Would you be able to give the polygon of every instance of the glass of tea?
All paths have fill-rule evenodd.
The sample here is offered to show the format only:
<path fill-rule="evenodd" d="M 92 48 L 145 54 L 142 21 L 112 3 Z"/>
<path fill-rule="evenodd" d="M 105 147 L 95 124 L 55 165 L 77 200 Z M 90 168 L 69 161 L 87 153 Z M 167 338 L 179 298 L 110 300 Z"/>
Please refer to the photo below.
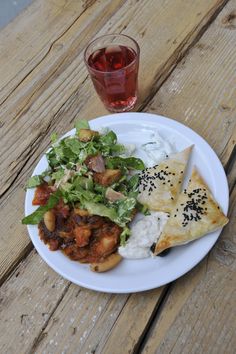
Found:
<path fill-rule="evenodd" d="M 84 54 L 84 59 L 92 80 L 94 87 L 101 99 L 107 109 L 113 112 L 122 112 L 131 110 L 134 107 L 137 100 L 138 82 L 138 77 L 139 57 L 140 51 L 139 46 L 135 40 L 128 36 L 119 34 L 103 35 L 91 42 L 87 47 Z"/>

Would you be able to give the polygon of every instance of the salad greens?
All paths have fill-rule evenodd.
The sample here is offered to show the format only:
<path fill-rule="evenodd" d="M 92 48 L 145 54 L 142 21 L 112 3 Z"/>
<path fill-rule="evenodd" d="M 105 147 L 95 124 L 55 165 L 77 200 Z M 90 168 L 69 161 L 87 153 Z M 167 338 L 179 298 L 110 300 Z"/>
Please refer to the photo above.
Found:
<path fill-rule="evenodd" d="M 56 206 L 59 202 L 61 197 L 61 193 L 58 189 L 55 193 L 50 195 L 48 202 L 45 206 L 39 206 L 37 210 L 31 214 L 23 218 L 22 221 L 23 224 L 38 224 L 39 222 L 43 217 L 45 213 Z"/>
<path fill-rule="evenodd" d="M 138 174 L 130 174 L 130 170 L 142 170 L 146 167 L 141 159 L 134 157 L 124 157 L 126 150 L 125 146 L 118 143 L 116 134 L 112 131 L 107 130 L 104 134 L 99 134 L 91 130 L 88 122 L 84 120 L 80 120 L 75 124 L 76 134 L 59 140 L 57 134 L 53 133 L 51 137 L 52 145 L 50 150 L 46 154 L 49 168 L 40 175 L 33 176 L 28 181 L 27 188 L 34 188 L 41 185 L 46 182 L 56 191 L 51 194 L 46 206 L 41 206 L 34 212 L 26 217 L 22 221 L 23 224 L 36 224 L 40 222 L 45 212 L 57 205 L 61 199 L 72 208 L 77 207 L 88 210 L 90 214 L 105 216 L 123 228 L 121 236 L 121 244 L 124 244 L 130 233 L 128 225 L 132 219 L 136 210 L 146 213 L 147 209 L 137 201 L 139 179 Z M 121 172 L 119 178 L 107 186 L 100 183 L 93 176 L 93 170 L 87 166 L 86 159 L 99 154 L 102 156 L 106 170 L 118 170 Z M 108 187 L 110 192 L 118 194 L 123 198 L 113 200 L 107 197 Z M 87 133 L 89 138 L 84 140 L 79 137 Z"/>

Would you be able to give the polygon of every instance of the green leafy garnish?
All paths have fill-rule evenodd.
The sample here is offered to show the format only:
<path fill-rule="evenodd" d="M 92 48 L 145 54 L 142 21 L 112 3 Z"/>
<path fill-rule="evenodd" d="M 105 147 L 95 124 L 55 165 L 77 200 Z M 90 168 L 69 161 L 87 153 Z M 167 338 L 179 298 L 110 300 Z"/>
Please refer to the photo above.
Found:
<path fill-rule="evenodd" d="M 51 141 L 53 144 L 57 142 L 58 138 L 57 132 L 56 134 L 55 132 L 51 134 Z"/>
<path fill-rule="evenodd" d="M 41 175 L 36 175 L 31 177 L 30 177 L 27 183 L 26 188 L 34 188 L 42 184 L 43 183 L 43 179 Z"/>
<path fill-rule="evenodd" d="M 55 180 L 56 182 L 60 181 L 63 177 L 65 173 L 65 170 L 61 168 L 55 172 L 54 171 L 51 175 L 52 180 Z"/>
<path fill-rule="evenodd" d="M 126 226 L 126 228 L 125 226 L 120 236 L 120 246 L 125 246 L 127 241 L 131 234 L 131 229 L 130 231 L 129 227 Z"/>
<path fill-rule="evenodd" d="M 75 136 L 71 136 L 58 140 L 57 133 L 51 134 L 52 148 L 45 154 L 50 168 L 40 175 L 34 176 L 29 179 L 27 187 L 32 188 L 39 186 L 46 181 L 52 186 L 57 188 L 57 192 L 51 195 L 46 206 L 41 206 L 33 213 L 22 220 L 23 224 L 36 224 L 42 219 L 45 212 L 53 207 L 58 203 L 60 198 L 67 204 L 73 207 L 76 203 L 81 208 L 86 209 L 92 214 L 106 217 L 125 229 L 123 238 L 128 237 L 129 230 L 126 225 L 132 220 L 135 210 L 146 212 L 146 208 L 137 202 L 139 179 L 137 174 L 130 177 L 129 170 L 141 170 L 145 168 L 143 161 L 135 157 L 127 157 L 121 156 L 126 150 L 124 145 L 117 143 L 117 137 L 115 132 L 107 130 L 104 134 L 97 133 L 90 139 L 83 139 L 80 135 L 92 132 L 80 130 L 90 130 L 89 123 L 85 120 L 80 120 L 75 124 L 76 130 Z M 107 188 L 97 183 L 93 179 L 94 171 L 91 170 L 86 159 L 97 154 L 101 154 L 105 162 L 106 168 L 115 169 L 121 170 L 121 178 L 110 186 L 114 191 L 122 193 L 125 198 L 112 202 L 105 197 Z"/>
<path fill-rule="evenodd" d="M 85 201 L 83 204 L 84 208 L 88 210 L 90 214 L 97 215 L 105 217 L 108 217 L 110 220 L 115 221 L 117 217 L 116 209 L 108 207 L 103 204 L 99 203 L 95 203 L 90 201 Z"/>
<path fill-rule="evenodd" d="M 27 216 L 22 219 L 22 224 L 38 224 L 42 219 L 45 213 L 49 210 L 53 208 L 59 203 L 61 195 L 61 193 L 59 190 L 53 194 L 51 194 L 47 203 L 45 206 L 41 206 L 35 211 L 31 214 Z"/>
<path fill-rule="evenodd" d="M 132 157 L 125 158 L 121 157 L 110 157 L 106 159 L 106 166 L 109 168 L 120 168 L 124 167 L 128 169 L 142 170 L 146 167 L 145 166 L 142 160 L 138 158 Z"/>
<path fill-rule="evenodd" d="M 118 200 L 114 203 L 113 203 L 116 207 L 117 213 L 117 217 L 114 221 L 119 225 L 123 227 L 132 220 L 134 210 L 137 202 L 135 198 L 128 198 L 124 199 Z"/>
<path fill-rule="evenodd" d="M 80 120 L 75 123 L 76 132 L 77 134 L 79 130 L 82 129 L 90 129 L 90 127 L 88 121 L 84 120 Z"/>

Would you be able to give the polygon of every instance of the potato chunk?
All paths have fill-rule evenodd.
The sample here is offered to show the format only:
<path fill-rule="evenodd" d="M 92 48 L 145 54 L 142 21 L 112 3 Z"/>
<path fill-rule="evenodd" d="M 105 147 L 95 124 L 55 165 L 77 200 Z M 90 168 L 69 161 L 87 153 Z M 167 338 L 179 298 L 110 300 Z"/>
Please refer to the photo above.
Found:
<path fill-rule="evenodd" d="M 100 173 L 94 173 L 93 176 L 95 182 L 98 183 L 103 186 L 109 186 L 120 179 L 121 175 L 121 171 L 118 169 L 106 169 L 104 172 Z"/>
<path fill-rule="evenodd" d="M 104 272 L 109 270 L 115 267 L 121 262 L 122 258 L 118 253 L 114 253 L 110 255 L 102 262 L 95 263 L 91 263 L 90 265 L 90 269 L 95 272 Z"/>
<path fill-rule="evenodd" d="M 83 142 L 87 142 L 91 140 L 92 140 L 93 137 L 99 136 L 99 133 L 96 131 L 95 131 L 88 129 L 80 129 L 78 133 L 79 140 Z"/>

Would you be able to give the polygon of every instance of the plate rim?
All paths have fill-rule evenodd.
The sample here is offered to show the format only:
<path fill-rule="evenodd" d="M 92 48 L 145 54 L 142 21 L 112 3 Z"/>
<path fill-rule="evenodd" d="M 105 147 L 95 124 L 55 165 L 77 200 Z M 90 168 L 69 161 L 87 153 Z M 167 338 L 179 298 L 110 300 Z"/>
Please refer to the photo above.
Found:
<path fill-rule="evenodd" d="M 191 134 L 195 135 L 214 157 L 214 159 L 217 164 L 218 171 L 223 179 L 221 184 L 224 184 L 224 188 L 226 192 L 224 212 L 227 216 L 229 205 L 229 190 L 227 178 L 221 162 L 218 156 L 208 142 L 191 128 L 173 119 L 157 114 L 145 112 L 127 112 L 123 113 L 108 114 L 89 120 L 91 126 L 98 124 L 102 127 L 101 123 L 103 124 L 112 119 L 115 125 L 119 121 L 133 121 L 142 117 L 146 118 L 146 120 L 153 119 L 157 130 L 158 118 L 160 123 L 178 131 L 183 129 Z M 92 290 L 109 293 L 130 293 L 146 291 L 160 287 L 174 281 L 187 273 L 197 265 L 208 253 L 211 250 L 221 234 L 223 228 L 216 230 L 217 235 L 205 252 L 192 264 L 186 267 L 185 271 L 175 275 L 176 276 L 169 276 L 167 280 L 160 281 L 156 284 L 145 286 L 145 285 L 137 287 L 117 287 L 99 286 L 87 283 L 82 280 L 77 282 L 73 277 L 62 271 L 59 271 L 56 265 L 48 259 L 44 252 L 42 252 L 34 241 L 34 236 L 30 234 L 32 225 L 27 225 L 29 236 L 35 248 L 42 259 L 56 272 L 61 276 L 75 284 Z M 32 176 L 35 174 L 35 171 L 48 150 L 48 148 L 40 158 L 33 171 Z M 28 202 L 27 204 L 28 189 L 25 195 L 25 215 L 27 215 Z M 76 130 L 71 128 L 71 130 L 62 135 L 60 139 L 72 134 Z M 46 247 L 42 241 L 39 241 Z M 109 124 L 113 125 L 110 121 Z"/>

